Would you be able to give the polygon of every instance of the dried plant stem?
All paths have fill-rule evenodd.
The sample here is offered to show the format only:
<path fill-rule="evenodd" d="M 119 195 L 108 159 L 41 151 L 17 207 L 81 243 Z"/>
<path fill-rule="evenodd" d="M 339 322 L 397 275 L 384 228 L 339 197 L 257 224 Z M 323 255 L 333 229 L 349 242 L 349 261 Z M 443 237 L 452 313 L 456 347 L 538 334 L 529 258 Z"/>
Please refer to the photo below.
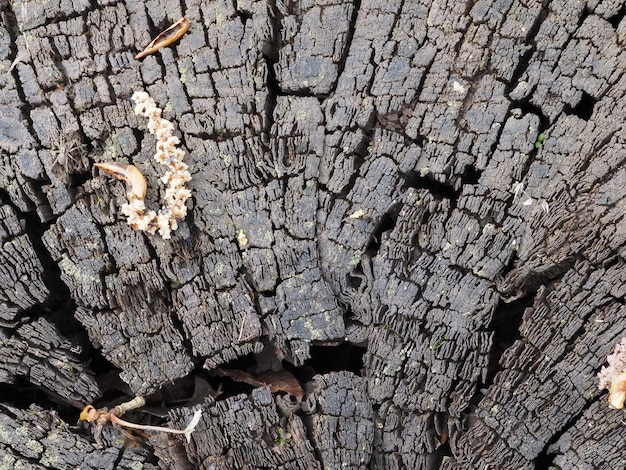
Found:
<path fill-rule="evenodd" d="M 111 413 L 118 417 L 129 411 L 139 408 L 145 405 L 146 402 L 144 398 L 138 396 L 127 402 L 121 404 L 114 407 Z"/>
<path fill-rule="evenodd" d="M 135 397 L 134 399 L 116 406 L 110 412 L 105 408 L 97 410 L 91 405 L 87 405 L 80 414 L 80 421 L 95 422 L 100 430 L 108 421 L 125 428 L 147 431 L 164 432 L 174 434 L 181 434 L 185 436 L 188 442 L 192 433 L 200 420 L 202 412 L 200 409 L 196 410 L 188 426 L 182 430 L 166 427 L 139 424 L 126 421 L 118 417 L 126 412 L 140 407 L 145 405 L 145 399 L 142 397 Z"/>
<path fill-rule="evenodd" d="M 135 429 L 146 431 L 164 432 L 174 434 L 184 434 L 188 442 L 190 441 L 190 436 L 200 419 L 201 415 L 201 411 L 197 410 L 188 426 L 182 430 L 166 427 L 147 425 L 143 425 L 129 422 L 121 419 L 113 414 L 111 414 L 111 422 L 126 428 Z"/>

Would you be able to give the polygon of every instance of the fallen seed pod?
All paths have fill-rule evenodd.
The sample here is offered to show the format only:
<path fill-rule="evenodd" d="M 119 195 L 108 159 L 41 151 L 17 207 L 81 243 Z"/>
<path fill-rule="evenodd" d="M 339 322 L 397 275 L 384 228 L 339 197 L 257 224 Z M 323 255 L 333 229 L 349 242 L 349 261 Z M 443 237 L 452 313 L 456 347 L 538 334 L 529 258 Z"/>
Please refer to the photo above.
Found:
<path fill-rule="evenodd" d="M 107 162 L 103 163 L 97 163 L 94 165 L 106 173 L 118 179 L 125 181 L 129 187 L 129 191 L 138 199 L 143 200 L 145 197 L 147 189 L 147 183 L 142 173 L 135 166 L 116 162 Z"/>
<path fill-rule="evenodd" d="M 141 59 L 148 55 L 152 54 L 162 48 L 170 45 L 182 37 L 190 27 L 190 22 L 187 18 L 183 17 L 159 34 L 155 39 L 150 42 L 146 48 L 134 57 L 137 60 Z"/>

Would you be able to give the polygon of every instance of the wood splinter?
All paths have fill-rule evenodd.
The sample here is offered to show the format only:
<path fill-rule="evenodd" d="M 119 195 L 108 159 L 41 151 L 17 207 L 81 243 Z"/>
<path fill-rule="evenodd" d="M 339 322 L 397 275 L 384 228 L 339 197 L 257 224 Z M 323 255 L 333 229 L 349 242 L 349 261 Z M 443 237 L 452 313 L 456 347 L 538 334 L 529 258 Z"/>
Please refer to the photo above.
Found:
<path fill-rule="evenodd" d="M 149 55 L 152 54 L 159 50 L 172 44 L 182 37 L 186 33 L 190 26 L 190 22 L 187 18 L 183 17 L 162 32 L 153 40 L 148 44 L 144 50 L 139 53 L 134 57 L 137 61 Z"/>
<path fill-rule="evenodd" d="M 129 200 L 131 195 L 140 200 L 145 198 L 147 190 L 147 184 L 145 178 L 138 168 L 133 165 L 131 165 L 115 162 L 105 162 L 103 163 L 95 163 L 96 167 L 101 169 L 106 173 L 118 179 L 126 182 L 129 188 Z"/>

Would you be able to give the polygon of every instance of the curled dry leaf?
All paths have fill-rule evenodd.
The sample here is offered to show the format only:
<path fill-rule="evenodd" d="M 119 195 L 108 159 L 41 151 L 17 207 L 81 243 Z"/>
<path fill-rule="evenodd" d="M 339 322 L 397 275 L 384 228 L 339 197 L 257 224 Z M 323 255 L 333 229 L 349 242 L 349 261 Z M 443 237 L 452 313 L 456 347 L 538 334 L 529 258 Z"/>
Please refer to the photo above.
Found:
<path fill-rule="evenodd" d="M 223 376 L 228 377 L 235 381 L 248 384 L 256 387 L 269 386 L 271 393 L 285 392 L 295 397 L 300 400 L 304 397 L 304 392 L 297 378 L 290 372 L 285 369 L 277 371 L 268 371 L 254 375 L 245 371 L 234 369 L 229 370 L 218 368 L 215 373 L 219 376 Z"/>
<path fill-rule="evenodd" d="M 139 60 L 159 50 L 172 44 L 182 37 L 190 27 L 190 22 L 187 18 L 183 17 L 162 32 L 146 46 L 147 47 L 133 58 Z"/>

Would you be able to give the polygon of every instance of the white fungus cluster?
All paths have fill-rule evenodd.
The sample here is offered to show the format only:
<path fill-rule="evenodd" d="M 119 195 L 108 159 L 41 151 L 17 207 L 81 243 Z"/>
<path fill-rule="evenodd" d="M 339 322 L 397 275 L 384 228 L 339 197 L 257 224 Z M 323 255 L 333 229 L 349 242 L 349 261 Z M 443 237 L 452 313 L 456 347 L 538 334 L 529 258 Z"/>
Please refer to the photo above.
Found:
<path fill-rule="evenodd" d="M 618 409 L 622 409 L 626 400 L 626 336 L 615 347 L 614 352 L 607 357 L 608 366 L 604 366 L 598 375 L 599 381 L 599 389 L 609 389 L 609 403 L 612 408 Z"/>
<path fill-rule="evenodd" d="M 155 160 L 169 169 L 160 179 L 166 185 L 165 196 L 165 203 L 159 211 L 146 211 L 144 199 L 131 191 L 128 192 L 129 202 L 122 205 L 121 212 L 128 217 L 128 224 L 134 229 L 154 234 L 157 230 L 164 240 L 171 238 L 171 232 L 178 228 L 177 220 L 185 217 L 187 213 L 185 202 L 191 196 L 191 191 L 184 186 L 192 178 L 188 170 L 188 165 L 183 162 L 185 152 L 176 146 L 180 143 L 179 138 L 173 135 L 174 127 L 173 123 L 161 117 L 162 110 L 158 108 L 154 100 L 145 91 L 136 91 L 131 98 L 135 103 L 134 113 L 148 118 L 148 131 L 157 138 Z"/>

